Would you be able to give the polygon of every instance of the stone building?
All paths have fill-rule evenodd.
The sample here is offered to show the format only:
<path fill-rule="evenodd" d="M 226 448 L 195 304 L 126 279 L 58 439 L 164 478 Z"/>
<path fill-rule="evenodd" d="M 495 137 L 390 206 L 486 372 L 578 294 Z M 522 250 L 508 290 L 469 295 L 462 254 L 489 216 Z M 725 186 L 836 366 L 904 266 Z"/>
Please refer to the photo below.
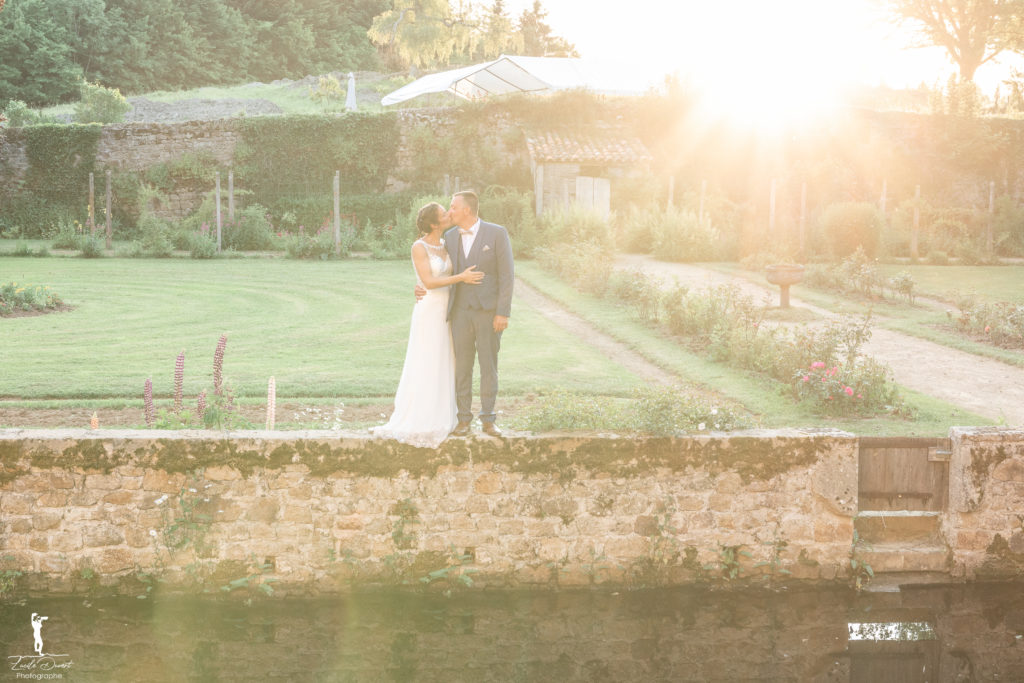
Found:
<path fill-rule="evenodd" d="M 613 129 L 587 131 L 552 130 L 527 133 L 526 140 L 534 183 L 537 216 L 543 212 L 575 203 L 598 210 L 602 215 L 607 216 L 610 209 L 611 183 L 621 177 L 648 172 L 652 156 L 640 140 Z"/>

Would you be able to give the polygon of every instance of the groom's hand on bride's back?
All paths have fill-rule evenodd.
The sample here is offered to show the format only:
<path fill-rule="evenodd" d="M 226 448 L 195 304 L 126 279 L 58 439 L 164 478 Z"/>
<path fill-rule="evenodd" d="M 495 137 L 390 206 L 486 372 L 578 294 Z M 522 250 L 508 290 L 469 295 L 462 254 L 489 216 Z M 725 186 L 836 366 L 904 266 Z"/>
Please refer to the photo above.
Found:
<path fill-rule="evenodd" d="M 415 297 L 418 302 L 426 295 L 427 291 L 425 288 L 417 284 L 414 290 Z"/>

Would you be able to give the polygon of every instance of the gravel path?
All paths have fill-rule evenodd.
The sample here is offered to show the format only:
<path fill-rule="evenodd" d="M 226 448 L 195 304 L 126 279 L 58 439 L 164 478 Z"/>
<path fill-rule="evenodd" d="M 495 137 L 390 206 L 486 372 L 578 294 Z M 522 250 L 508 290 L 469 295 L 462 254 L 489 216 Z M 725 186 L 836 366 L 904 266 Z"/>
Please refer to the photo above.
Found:
<path fill-rule="evenodd" d="M 890 366 L 895 379 L 899 384 L 995 420 L 1003 420 L 1010 425 L 1024 425 L 1024 369 L 950 348 L 901 333 L 875 328 L 871 339 L 865 347 L 865 352 Z M 758 302 L 768 299 L 777 305 L 779 288 L 766 283 L 763 287 L 744 279 L 693 265 L 662 262 L 645 255 L 624 255 L 617 258 L 616 267 L 622 269 L 636 269 L 660 278 L 668 284 L 675 280 L 692 287 L 704 287 L 733 283 Z M 836 317 L 829 311 L 809 304 L 790 294 L 791 306 L 810 310 L 823 317 Z"/>

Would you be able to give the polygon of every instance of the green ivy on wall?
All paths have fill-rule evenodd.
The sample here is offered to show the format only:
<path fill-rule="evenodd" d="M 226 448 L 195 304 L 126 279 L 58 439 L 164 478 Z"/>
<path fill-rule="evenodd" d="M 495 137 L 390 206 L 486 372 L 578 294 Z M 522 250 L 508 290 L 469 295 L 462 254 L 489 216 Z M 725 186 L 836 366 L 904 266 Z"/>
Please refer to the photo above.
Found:
<path fill-rule="evenodd" d="M 26 175 L 24 189 L 49 201 L 67 205 L 87 205 L 89 173 L 94 171 L 97 149 L 102 127 L 97 124 L 75 125 L 46 124 L 28 127 L 24 131 L 29 168 Z"/>
<path fill-rule="evenodd" d="M 400 136 L 395 114 L 362 114 L 351 113 L 341 116 L 298 116 L 264 117 L 241 120 L 238 125 L 242 136 L 235 153 L 235 170 L 238 181 L 268 204 L 279 198 L 303 196 L 331 191 L 335 171 L 340 170 L 342 194 L 358 194 L 382 191 L 396 162 Z"/>

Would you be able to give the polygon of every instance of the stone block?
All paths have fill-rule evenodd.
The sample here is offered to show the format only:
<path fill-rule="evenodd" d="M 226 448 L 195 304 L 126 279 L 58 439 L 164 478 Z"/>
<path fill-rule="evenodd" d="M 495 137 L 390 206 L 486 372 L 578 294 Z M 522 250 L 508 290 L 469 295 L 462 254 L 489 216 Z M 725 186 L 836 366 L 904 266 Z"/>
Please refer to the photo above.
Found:
<path fill-rule="evenodd" d="M 83 549 L 83 537 L 80 531 L 75 530 L 51 535 L 50 540 L 51 550 L 65 553 Z"/>
<path fill-rule="evenodd" d="M 88 489 L 95 489 L 109 491 L 121 488 L 122 482 L 122 478 L 116 474 L 91 474 L 85 476 L 85 487 Z"/>
<path fill-rule="evenodd" d="M 640 536 L 652 537 L 660 534 L 660 527 L 658 518 L 653 516 L 637 516 L 634 526 L 634 533 Z"/>
<path fill-rule="evenodd" d="M 733 505 L 736 499 L 736 496 L 717 493 L 709 495 L 708 507 L 711 511 L 720 512 L 725 512 L 733 509 Z"/>
<path fill-rule="evenodd" d="M 1005 460 L 995 467 L 991 474 L 992 478 L 998 481 L 1024 483 L 1024 459 L 1015 457 Z"/>
<path fill-rule="evenodd" d="M 258 500 L 248 507 L 245 514 L 245 519 L 252 521 L 267 523 L 271 523 L 277 519 L 280 507 L 277 501 L 269 498 L 263 498 Z"/>
<path fill-rule="evenodd" d="M 743 486 L 741 478 L 738 473 L 729 471 L 723 473 L 716 478 L 714 490 L 720 494 L 734 494 L 739 492 Z"/>
<path fill-rule="evenodd" d="M 52 490 L 42 494 L 36 499 L 36 507 L 49 507 L 60 508 L 65 507 L 68 503 L 69 494 L 65 491 Z"/>
<path fill-rule="evenodd" d="M 995 533 L 987 531 L 959 531 L 956 536 L 956 541 L 955 550 L 981 551 L 986 550 L 994 538 Z"/>
<path fill-rule="evenodd" d="M 813 533 L 814 537 L 814 541 L 821 543 L 847 543 L 852 542 L 853 525 L 852 518 L 848 519 L 819 519 L 815 520 Z"/>
<path fill-rule="evenodd" d="M 510 520 L 506 521 L 501 521 L 498 525 L 498 535 L 510 537 L 520 536 L 523 534 L 525 527 L 524 523 L 520 520 Z"/>
<path fill-rule="evenodd" d="M 39 531 L 57 528 L 61 523 L 63 516 L 60 512 L 38 511 L 32 517 L 32 528 Z"/>
<path fill-rule="evenodd" d="M 122 491 L 116 491 L 108 494 L 103 497 L 103 501 L 108 504 L 117 505 L 126 505 L 132 502 L 134 498 L 134 494 L 130 491 L 120 490 Z"/>
<path fill-rule="evenodd" d="M 40 534 L 34 534 L 29 537 L 29 541 L 28 545 L 30 549 L 39 552 L 45 552 L 49 550 L 49 544 L 47 536 Z"/>
<path fill-rule="evenodd" d="M 359 514 L 341 516 L 335 519 L 334 528 L 341 530 L 362 530 L 365 524 L 363 516 Z"/>
<path fill-rule="evenodd" d="M 180 473 L 169 473 L 162 470 L 147 470 L 142 482 L 142 488 L 147 491 L 150 491 L 169 494 L 178 494 L 186 483 L 186 478 L 184 474 Z"/>
<path fill-rule="evenodd" d="M 11 520 L 8 522 L 7 533 L 23 534 L 31 532 L 35 526 L 32 518 L 17 518 Z"/>
<path fill-rule="evenodd" d="M 31 514 L 34 507 L 37 496 L 29 494 L 5 493 L 0 499 L 0 511 L 4 516 L 17 515 L 24 515 Z"/>
<path fill-rule="evenodd" d="M 87 527 L 83 530 L 83 541 L 87 547 L 95 547 L 115 545 L 119 545 L 125 542 L 124 536 L 116 527 L 106 524 L 99 524 Z"/>
<path fill-rule="evenodd" d="M 465 511 L 470 514 L 488 514 L 490 510 L 489 502 L 488 498 L 482 495 L 474 495 L 466 498 Z"/>
<path fill-rule="evenodd" d="M 307 507 L 288 505 L 284 509 L 282 520 L 286 522 L 294 522 L 312 524 L 312 511 Z"/>
<path fill-rule="evenodd" d="M 604 555 L 611 559 L 628 560 L 646 556 L 650 549 L 650 541 L 646 538 L 634 535 L 624 537 L 612 538 L 605 541 L 604 548 Z"/>
<path fill-rule="evenodd" d="M 566 557 L 568 550 L 568 544 L 563 539 L 557 538 L 544 538 L 540 540 L 537 550 L 537 557 L 544 561 L 560 561 Z"/>
<path fill-rule="evenodd" d="M 67 504 L 71 506 L 82 507 L 93 507 L 99 502 L 101 493 L 95 490 L 77 490 L 71 492 L 67 499 Z"/>
<path fill-rule="evenodd" d="M 71 473 L 63 471 L 51 471 L 47 478 L 47 484 L 49 488 L 62 490 L 73 489 L 75 486 L 75 477 Z"/>
<path fill-rule="evenodd" d="M 100 574 L 106 575 L 115 574 L 133 569 L 135 565 L 134 558 L 132 552 L 126 549 L 120 548 L 104 550 L 100 555 L 97 564 L 97 569 Z"/>
<path fill-rule="evenodd" d="M 705 497 L 700 495 L 690 494 L 680 495 L 675 497 L 675 503 L 678 510 L 685 511 L 701 511 L 705 509 L 707 504 Z"/>
<path fill-rule="evenodd" d="M 481 494 L 492 494 L 500 492 L 502 489 L 501 473 L 493 472 L 485 472 L 477 477 L 474 483 L 474 492 Z"/>

